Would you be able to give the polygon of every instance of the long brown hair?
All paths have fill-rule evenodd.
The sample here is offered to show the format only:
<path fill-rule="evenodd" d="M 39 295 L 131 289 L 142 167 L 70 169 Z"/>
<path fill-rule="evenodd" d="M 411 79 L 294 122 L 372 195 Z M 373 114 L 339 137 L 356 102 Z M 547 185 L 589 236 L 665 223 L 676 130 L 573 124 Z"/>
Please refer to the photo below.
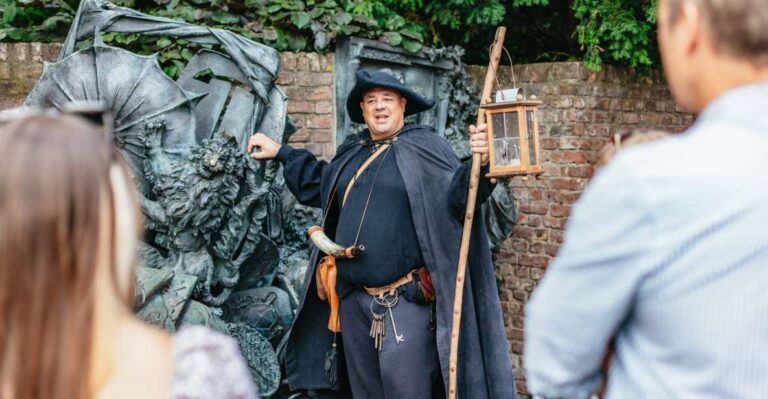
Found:
<path fill-rule="evenodd" d="M 114 257 L 114 228 L 115 216 L 109 174 L 110 166 L 116 162 L 115 150 L 104 138 L 100 128 L 76 116 L 41 116 L 29 117 L 0 126 L 0 398 L 45 399 L 49 398 L 82 399 L 92 394 L 90 386 L 93 327 L 95 311 L 95 283 L 98 265 L 99 246 L 108 245 L 110 257 Z M 111 219 L 110 223 L 101 223 L 105 210 Z M 109 232 L 102 231 L 105 225 L 111 226 Z"/>

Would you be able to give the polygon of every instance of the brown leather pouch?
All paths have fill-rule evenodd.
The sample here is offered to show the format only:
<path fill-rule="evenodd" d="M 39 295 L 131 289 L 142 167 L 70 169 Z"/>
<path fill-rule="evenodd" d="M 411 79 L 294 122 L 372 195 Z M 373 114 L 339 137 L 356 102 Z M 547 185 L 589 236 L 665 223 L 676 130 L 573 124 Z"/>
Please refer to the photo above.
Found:
<path fill-rule="evenodd" d="M 322 258 L 317 267 L 316 274 L 316 281 L 318 297 L 322 300 L 328 300 L 331 310 L 328 325 L 329 330 L 335 332 L 341 332 L 339 316 L 339 298 L 336 289 L 337 272 L 335 258 L 329 255 Z"/>

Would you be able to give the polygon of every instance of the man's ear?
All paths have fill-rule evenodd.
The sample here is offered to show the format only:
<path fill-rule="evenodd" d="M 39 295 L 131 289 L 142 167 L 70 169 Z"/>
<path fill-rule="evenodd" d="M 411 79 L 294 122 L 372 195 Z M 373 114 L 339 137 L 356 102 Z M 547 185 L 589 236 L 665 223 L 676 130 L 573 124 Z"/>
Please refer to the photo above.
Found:
<path fill-rule="evenodd" d="M 403 96 L 402 95 L 400 99 L 401 101 L 401 105 L 404 110 L 407 103 L 407 99 Z"/>
<path fill-rule="evenodd" d="M 711 40 L 711 37 L 704 27 L 703 16 L 699 7 L 694 2 L 686 1 L 680 4 L 679 16 L 678 19 L 671 28 L 680 30 L 681 48 L 685 51 L 688 56 L 692 56 L 698 51 L 700 51 L 705 42 Z"/>

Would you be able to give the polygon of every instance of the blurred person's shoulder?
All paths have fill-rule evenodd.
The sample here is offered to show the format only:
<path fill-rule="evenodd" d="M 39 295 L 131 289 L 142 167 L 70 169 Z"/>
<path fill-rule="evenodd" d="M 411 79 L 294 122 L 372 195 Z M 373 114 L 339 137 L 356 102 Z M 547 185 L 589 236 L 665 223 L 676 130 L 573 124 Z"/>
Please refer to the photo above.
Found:
<path fill-rule="evenodd" d="M 173 364 L 174 368 L 171 391 L 171 398 L 197 398 L 201 399 L 214 398 L 240 398 L 245 399 L 258 398 L 250 373 L 242 356 L 237 342 L 230 336 L 199 326 L 185 326 L 172 338 L 173 352 Z"/>

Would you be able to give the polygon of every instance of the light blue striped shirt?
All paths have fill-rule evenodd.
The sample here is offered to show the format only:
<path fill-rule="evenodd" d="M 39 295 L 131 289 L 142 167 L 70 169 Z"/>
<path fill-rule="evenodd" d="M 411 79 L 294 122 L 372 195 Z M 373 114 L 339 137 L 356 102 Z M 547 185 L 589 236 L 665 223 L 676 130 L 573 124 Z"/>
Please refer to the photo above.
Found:
<path fill-rule="evenodd" d="M 616 351 L 608 381 L 608 398 L 768 398 L 768 82 L 730 90 L 710 104 L 689 131 L 666 140 L 627 148 L 597 174 L 572 211 L 563 246 L 527 305 L 524 358 L 529 392 L 547 397 L 586 398 L 596 389 L 600 379 L 600 363 L 611 336 L 616 336 Z"/>

